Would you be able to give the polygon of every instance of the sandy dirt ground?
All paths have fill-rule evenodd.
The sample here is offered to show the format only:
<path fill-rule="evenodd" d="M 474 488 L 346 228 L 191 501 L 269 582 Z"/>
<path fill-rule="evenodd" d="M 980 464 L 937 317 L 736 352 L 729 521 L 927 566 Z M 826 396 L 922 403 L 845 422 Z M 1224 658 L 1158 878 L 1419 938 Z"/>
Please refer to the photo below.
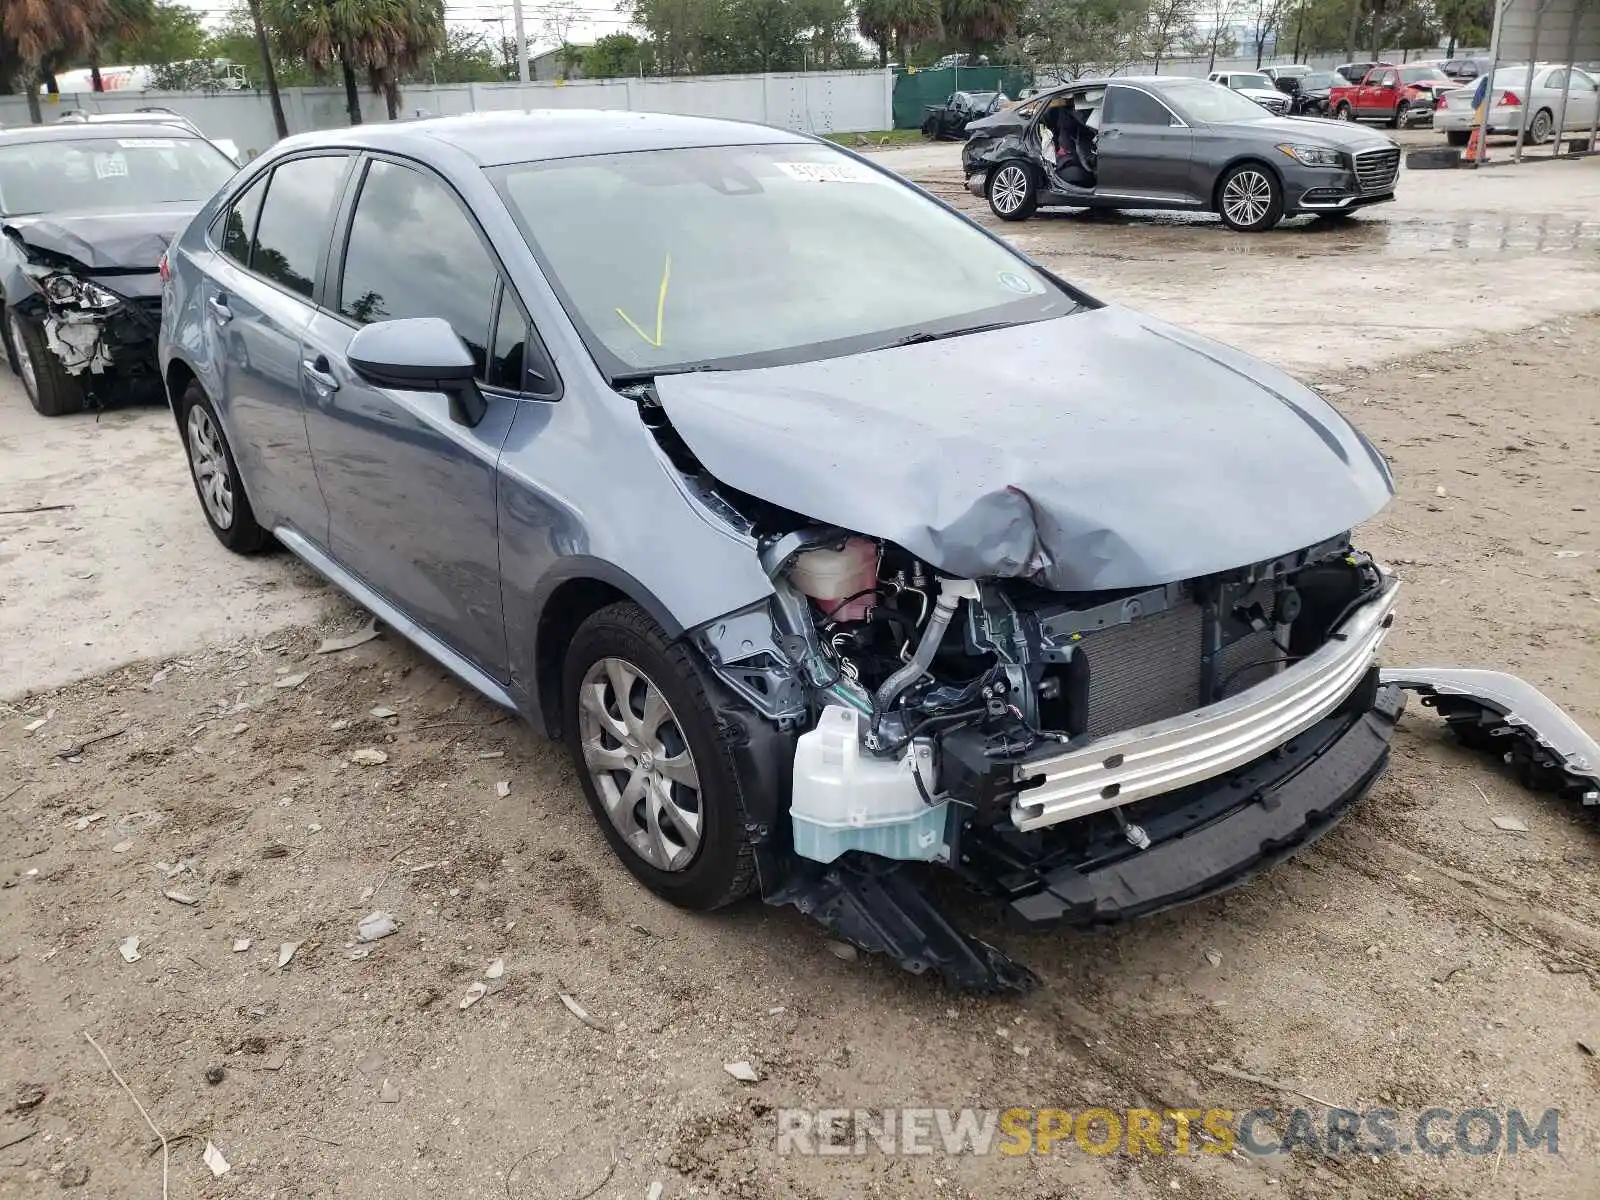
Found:
<path fill-rule="evenodd" d="M 1010 933 L 974 901 L 961 909 L 969 926 L 1037 969 L 1046 985 L 1023 1000 L 959 997 L 877 960 L 842 961 L 805 919 L 753 903 L 707 918 L 660 905 L 610 857 L 563 756 L 390 638 L 319 656 L 319 638 L 357 628 L 362 617 L 280 557 L 248 564 L 221 554 L 200 522 L 166 414 L 144 411 L 46 425 L 7 390 L 0 398 L 0 508 L 73 502 L 75 509 L 1 519 L 0 746 L 0 1195 L 161 1196 L 162 1148 L 87 1039 L 99 1044 L 170 1144 L 172 1196 L 635 1198 L 659 1181 L 666 1197 L 1192 1197 L 1586 1198 L 1600 1192 L 1599 1060 L 1600 906 L 1595 822 L 1456 749 L 1422 710 L 1405 717 L 1392 768 L 1346 822 L 1316 848 L 1237 892 L 1109 934 Z M 1401 492 L 1360 541 L 1398 567 L 1408 590 L 1388 661 L 1506 667 L 1544 687 L 1591 730 L 1600 729 L 1600 423 L 1600 318 L 1566 316 L 1577 280 L 1600 278 L 1592 222 L 1555 199 L 1548 219 L 1570 221 L 1564 242 L 1391 251 L 1392 229 L 1433 220 L 1396 208 L 1345 231 L 1240 239 L 1182 222 L 1038 220 L 1016 236 L 1090 288 L 1226 337 L 1315 379 L 1392 457 Z M 775 1152 L 778 1107 L 1318 1108 L 1283 1088 L 1351 1107 L 1560 1109 L 1560 1156 L 1271 1156 L 792 1157 Z M 1485 275 L 1514 285 L 1518 333 L 1483 336 L 1503 316 Z M 356 942 L 362 916 L 388 910 L 400 931 L 371 945 Z M 1436 328 L 1379 338 L 1407 310 Z M 216 1180 L 201 1159 L 209 1139 L 233 1166 Z M 581 1024 L 557 998 L 564 991 L 602 1027 Z M 737 1083 L 723 1064 L 744 1060 L 760 1082 Z M 1494 816 L 1520 818 L 1527 833 L 1500 832 Z M 1255 321 L 1248 337 L 1228 336 L 1226 320 Z M 94 646 L 55 645 L 63 628 Z"/>

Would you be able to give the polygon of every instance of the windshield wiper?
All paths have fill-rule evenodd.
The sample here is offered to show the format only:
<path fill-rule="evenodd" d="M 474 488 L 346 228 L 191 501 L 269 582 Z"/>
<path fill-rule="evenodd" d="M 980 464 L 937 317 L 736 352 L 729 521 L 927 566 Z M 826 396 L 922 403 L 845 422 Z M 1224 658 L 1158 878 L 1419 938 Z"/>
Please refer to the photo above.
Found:
<path fill-rule="evenodd" d="M 706 363 L 667 367 L 657 370 L 642 370 L 618 374 L 611 378 L 611 386 L 618 389 L 643 383 L 649 383 L 660 377 L 690 373 L 707 373 L 723 371 L 729 369 Z"/>
<path fill-rule="evenodd" d="M 884 344 L 874 349 L 887 349 L 926 343 L 967 335 L 997 330 L 1031 322 L 1000 321 L 937 332 L 920 330 Z"/>

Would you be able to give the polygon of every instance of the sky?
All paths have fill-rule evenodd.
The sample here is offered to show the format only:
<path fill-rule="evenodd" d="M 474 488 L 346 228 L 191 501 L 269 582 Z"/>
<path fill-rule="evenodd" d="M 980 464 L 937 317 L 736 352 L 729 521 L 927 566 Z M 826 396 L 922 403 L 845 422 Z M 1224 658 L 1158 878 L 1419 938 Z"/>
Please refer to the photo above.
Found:
<path fill-rule="evenodd" d="M 587 44 L 606 34 L 628 29 L 631 23 L 617 11 L 612 0 L 568 0 L 576 15 L 567 39 L 574 44 Z M 449 24 L 481 29 L 492 38 L 499 38 L 502 18 L 506 37 L 515 36 L 511 3 L 446 1 L 446 20 Z M 555 14 L 551 0 L 522 0 L 525 34 L 532 53 L 555 47 L 559 41 L 550 31 L 550 18 Z M 237 5 L 233 0 L 174 0 L 204 14 L 209 24 L 221 23 Z"/>

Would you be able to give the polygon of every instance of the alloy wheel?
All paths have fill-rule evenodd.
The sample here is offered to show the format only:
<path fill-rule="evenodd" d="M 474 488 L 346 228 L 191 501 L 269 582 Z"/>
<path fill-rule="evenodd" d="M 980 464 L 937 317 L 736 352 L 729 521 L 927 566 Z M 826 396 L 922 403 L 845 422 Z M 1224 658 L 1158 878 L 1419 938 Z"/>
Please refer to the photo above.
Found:
<path fill-rule="evenodd" d="M 609 818 L 628 846 L 650 866 L 669 872 L 684 871 L 693 862 L 702 842 L 704 809 L 695 761 L 670 705 L 660 688 L 636 666 L 618 657 L 604 657 L 592 664 L 583 677 L 578 698 L 580 739 L 585 763 Z"/>
<path fill-rule="evenodd" d="M 997 211 L 1003 214 L 1009 214 L 1017 211 L 1023 203 L 1027 194 L 1029 182 L 1023 168 L 1014 165 L 1003 167 L 996 176 L 992 188 L 992 200 Z"/>
<path fill-rule="evenodd" d="M 1542 145 L 1550 138 L 1553 126 L 1553 118 L 1545 112 L 1541 111 L 1534 116 L 1529 131 L 1529 138 L 1534 145 Z"/>
<path fill-rule="evenodd" d="M 1231 221 L 1240 226 L 1254 226 L 1264 218 L 1272 204 L 1272 182 L 1261 172 L 1250 168 L 1238 172 L 1230 178 L 1223 191 L 1222 203 L 1224 210 Z"/>
<path fill-rule="evenodd" d="M 36 402 L 38 393 L 38 383 L 34 364 L 32 360 L 19 318 L 14 312 L 8 315 L 11 354 L 29 397 Z"/>
<path fill-rule="evenodd" d="M 1348 105 L 1341 105 L 1336 111 L 1335 117 L 1339 120 L 1349 122 L 1354 121 L 1354 116 L 1352 108 Z"/>
<path fill-rule="evenodd" d="M 192 469 L 207 513 L 218 529 L 227 530 L 232 526 L 234 518 L 234 502 L 231 473 L 221 436 L 207 410 L 198 404 L 190 408 L 186 425 L 188 446 Z"/>

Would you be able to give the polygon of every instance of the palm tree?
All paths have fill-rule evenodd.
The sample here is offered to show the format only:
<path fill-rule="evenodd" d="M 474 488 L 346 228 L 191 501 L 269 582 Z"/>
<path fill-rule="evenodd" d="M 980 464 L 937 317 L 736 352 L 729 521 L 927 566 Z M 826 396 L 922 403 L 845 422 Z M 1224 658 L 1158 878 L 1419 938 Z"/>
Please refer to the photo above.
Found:
<path fill-rule="evenodd" d="M 941 31 L 939 0 L 860 0 L 857 10 L 857 25 L 862 35 L 879 44 L 880 65 L 886 65 L 888 46 L 892 42 L 896 58 L 902 65 L 906 62 L 907 43 L 938 35 Z"/>
<path fill-rule="evenodd" d="M 6 74 L 8 82 L 20 81 L 26 94 L 31 122 L 42 124 L 38 90 L 44 79 L 46 64 L 68 55 L 83 53 L 94 44 L 99 23 L 105 20 L 108 0 L 73 0 L 69 4 L 57 0 L 0 0 L 0 73 Z"/>
<path fill-rule="evenodd" d="M 288 127 L 279 90 L 273 58 L 260 0 L 248 0 L 248 7 L 259 52 L 274 119 L 277 136 L 282 139 L 288 136 Z"/>
<path fill-rule="evenodd" d="M 279 34 L 283 49 L 302 56 L 315 68 L 326 69 L 337 63 L 341 73 L 351 125 L 362 123 L 357 72 L 365 70 L 375 91 L 384 94 L 391 120 L 398 116 L 400 74 L 416 66 L 422 57 L 442 46 L 444 29 L 442 0 L 262 0 L 270 23 Z"/>
<path fill-rule="evenodd" d="M 1022 5 L 1018 0 L 943 0 L 943 23 L 947 35 L 967 46 L 974 56 L 984 44 L 1001 42 L 1015 32 Z"/>

